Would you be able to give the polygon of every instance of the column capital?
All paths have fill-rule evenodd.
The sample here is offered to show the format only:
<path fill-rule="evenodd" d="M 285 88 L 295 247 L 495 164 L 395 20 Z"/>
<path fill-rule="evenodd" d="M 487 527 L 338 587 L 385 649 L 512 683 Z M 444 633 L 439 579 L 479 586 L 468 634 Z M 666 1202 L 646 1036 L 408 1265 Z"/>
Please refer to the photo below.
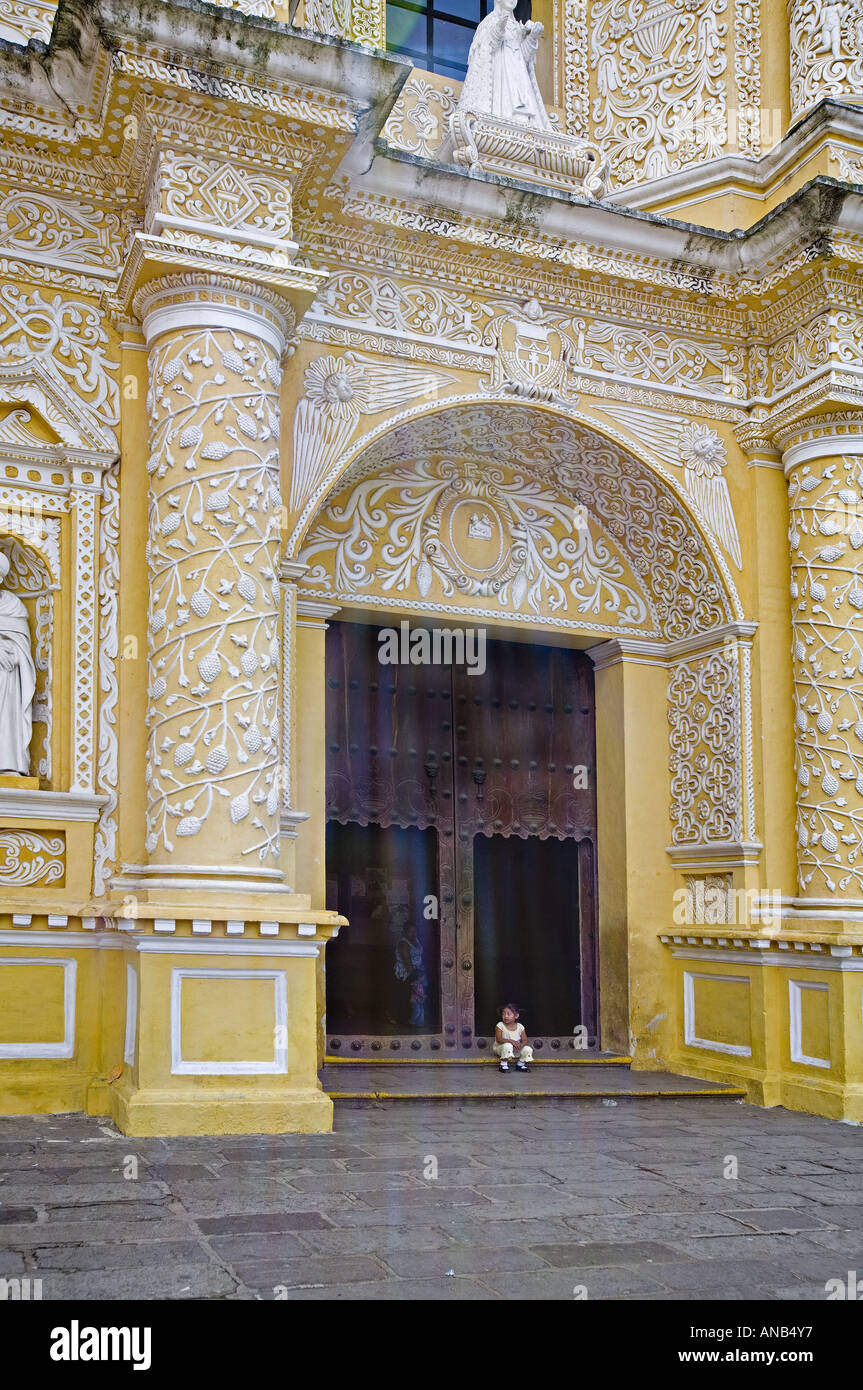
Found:
<path fill-rule="evenodd" d="M 746 453 L 749 468 L 759 467 L 781 469 L 782 465 L 781 451 L 777 446 L 768 428 L 764 419 L 751 419 L 740 425 L 734 427 L 734 433 L 742 450 Z"/>
<path fill-rule="evenodd" d="M 328 619 L 333 617 L 341 611 L 342 604 L 334 604 L 302 596 L 298 599 L 297 608 L 297 621 L 299 626 L 310 627 L 320 627 L 326 629 Z"/>
<path fill-rule="evenodd" d="M 168 275 L 150 280 L 137 291 L 132 302 L 133 313 L 141 320 L 148 348 L 164 333 L 208 327 L 218 330 L 233 330 L 263 338 L 280 357 L 295 326 L 295 316 L 289 303 L 275 291 L 265 286 L 252 285 L 232 277 L 187 273 Z"/>
<path fill-rule="evenodd" d="M 309 566 L 307 563 L 286 558 L 283 558 L 280 565 L 280 578 L 284 583 L 292 582 L 296 583 L 307 573 Z"/>
<path fill-rule="evenodd" d="M 843 411 L 805 417 L 794 422 L 777 431 L 776 442 L 782 453 L 783 466 L 787 475 L 802 463 L 826 457 L 863 454 L 863 405 L 857 411 Z"/>

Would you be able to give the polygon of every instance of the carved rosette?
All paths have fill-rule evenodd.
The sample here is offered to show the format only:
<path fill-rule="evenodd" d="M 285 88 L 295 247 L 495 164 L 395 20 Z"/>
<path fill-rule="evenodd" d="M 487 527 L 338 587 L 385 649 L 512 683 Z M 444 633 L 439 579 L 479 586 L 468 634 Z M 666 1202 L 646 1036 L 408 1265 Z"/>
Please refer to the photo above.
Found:
<path fill-rule="evenodd" d="M 232 286 L 230 281 L 193 285 L 177 275 L 145 288 L 136 302 L 150 349 L 148 411 L 150 422 L 148 568 L 150 586 L 148 648 L 149 674 L 147 785 L 147 847 L 151 864 L 165 871 L 226 871 L 235 879 L 273 877 L 279 846 L 279 531 L 281 516 L 278 451 L 280 359 L 288 327 L 283 311 L 263 293 Z"/>
<path fill-rule="evenodd" d="M 800 893 L 814 899 L 863 898 L 863 606 L 863 430 L 855 436 L 800 439 L 784 453 L 789 487 L 797 801 L 798 874 Z"/>

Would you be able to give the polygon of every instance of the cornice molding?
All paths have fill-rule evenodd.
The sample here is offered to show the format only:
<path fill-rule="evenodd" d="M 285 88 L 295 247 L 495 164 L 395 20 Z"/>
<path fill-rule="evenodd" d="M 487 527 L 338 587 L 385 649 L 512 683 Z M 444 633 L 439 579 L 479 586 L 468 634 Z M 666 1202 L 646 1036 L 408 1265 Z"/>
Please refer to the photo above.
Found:
<path fill-rule="evenodd" d="M 684 197 L 693 202 L 733 189 L 745 196 L 761 198 L 768 196 L 775 185 L 788 179 L 796 166 L 817 153 L 832 139 L 863 140 L 863 109 L 831 98 L 825 98 L 787 131 L 779 142 L 757 160 L 733 153 L 658 179 L 610 192 L 604 201 L 612 205 L 648 210 Z"/>
<path fill-rule="evenodd" d="M 610 639 L 586 649 L 596 672 L 624 662 L 636 665 L 650 665 L 666 667 L 683 658 L 707 651 L 712 651 L 730 641 L 750 647 L 758 628 L 757 622 L 734 621 L 702 633 L 668 642 L 623 637 Z"/>
<path fill-rule="evenodd" d="M 0 818 L 25 818 L 29 820 L 48 820 L 60 822 L 97 822 L 102 807 L 108 800 L 107 796 L 76 792 L 62 792 L 25 789 L 19 790 L 0 787 Z"/>

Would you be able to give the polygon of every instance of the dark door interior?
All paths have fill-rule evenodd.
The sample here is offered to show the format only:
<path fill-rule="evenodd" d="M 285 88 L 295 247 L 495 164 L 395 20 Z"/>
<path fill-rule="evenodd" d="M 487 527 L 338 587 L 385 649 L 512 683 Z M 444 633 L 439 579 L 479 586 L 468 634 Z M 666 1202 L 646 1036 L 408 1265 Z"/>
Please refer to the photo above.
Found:
<path fill-rule="evenodd" d="M 566 1049 L 579 1025 L 594 1039 L 597 1031 L 595 897 L 595 733 L 592 665 L 582 652 L 524 643 L 487 642 L 485 673 L 471 675 L 465 666 L 379 665 L 378 628 L 362 624 L 331 623 L 327 636 L 327 906 L 341 911 L 351 923 L 327 949 L 327 1047 L 333 1054 L 488 1049 L 503 999 L 519 1002 L 528 1032 L 538 1046 Z"/>

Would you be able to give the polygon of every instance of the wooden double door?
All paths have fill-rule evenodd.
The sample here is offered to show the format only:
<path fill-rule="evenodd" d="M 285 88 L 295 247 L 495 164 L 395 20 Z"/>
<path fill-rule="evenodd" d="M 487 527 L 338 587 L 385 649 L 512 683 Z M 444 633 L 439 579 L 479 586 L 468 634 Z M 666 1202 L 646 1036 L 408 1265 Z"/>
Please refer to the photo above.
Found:
<path fill-rule="evenodd" d="M 592 663 L 579 651 L 519 642 L 486 642 L 485 665 L 381 664 L 381 629 L 368 625 L 335 622 L 327 632 L 326 687 L 327 769 L 327 906 L 343 913 L 351 923 L 327 948 L 327 1045 L 333 1055 L 488 1051 L 503 1001 L 517 1002 L 530 1039 L 550 1053 L 571 1048 L 578 1028 L 595 1044 L 597 1030 L 595 713 Z"/>

